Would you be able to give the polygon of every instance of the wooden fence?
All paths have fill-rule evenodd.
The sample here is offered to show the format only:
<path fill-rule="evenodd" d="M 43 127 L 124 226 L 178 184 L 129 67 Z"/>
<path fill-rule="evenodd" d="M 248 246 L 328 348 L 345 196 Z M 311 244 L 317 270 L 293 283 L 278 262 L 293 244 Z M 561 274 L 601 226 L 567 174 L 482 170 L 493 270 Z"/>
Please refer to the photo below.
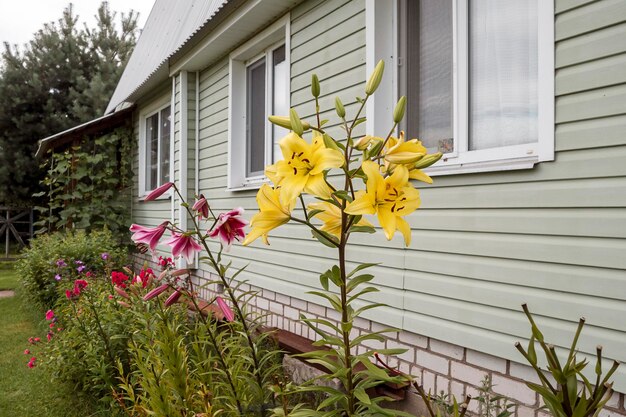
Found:
<path fill-rule="evenodd" d="M 4 240 L 5 250 L 5 259 L 11 259 L 11 246 L 13 245 L 22 248 L 26 246 L 28 241 L 33 237 L 33 212 L 32 208 L 20 208 L 0 206 L 0 242 Z"/>

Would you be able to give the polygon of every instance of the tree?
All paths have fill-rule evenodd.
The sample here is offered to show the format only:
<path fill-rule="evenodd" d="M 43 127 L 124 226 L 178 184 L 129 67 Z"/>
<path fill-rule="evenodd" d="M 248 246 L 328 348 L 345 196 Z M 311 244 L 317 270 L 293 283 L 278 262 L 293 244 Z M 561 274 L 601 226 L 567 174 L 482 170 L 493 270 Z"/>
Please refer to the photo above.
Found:
<path fill-rule="evenodd" d="M 55 22 L 46 24 L 22 50 L 5 42 L 0 77 L 0 204 L 26 204 L 32 202 L 32 194 L 39 191 L 39 184 L 43 174 L 34 158 L 38 140 L 85 122 L 102 115 L 134 46 L 137 35 L 137 12 L 121 13 L 119 29 L 115 22 L 117 13 L 112 12 L 106 1 L 99 6 L 95 28 L 89 28 L 85 25 L 80 26 L 71 4 L 64 11 L 62 18 Z"/>

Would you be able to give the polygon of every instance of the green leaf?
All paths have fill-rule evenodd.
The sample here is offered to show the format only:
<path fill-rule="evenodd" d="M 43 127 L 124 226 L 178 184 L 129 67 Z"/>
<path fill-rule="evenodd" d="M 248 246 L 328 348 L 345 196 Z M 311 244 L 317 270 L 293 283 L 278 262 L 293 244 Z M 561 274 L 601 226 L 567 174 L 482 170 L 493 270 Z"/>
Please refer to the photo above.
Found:
<path fill-rule="evenodd" d="M 321 231 L 311 230 L 313 237 L 326 246 L 333 248 L 337 247 L 339 243 L 337 240 L 337 238 L 325 232 Z"/>
<path fill-rule="evenodd" d="M 368 226 L 361 226 L 353 225 L 355 226 L 351 226 L 350 230 L 351 234 L 352 232 L 361 233 L 366 233 L 373 234 L 377 231 L 374 227 Z"/>
<path fill-rule="evenodd" d="M 370 274 L 363 274 L 352 278 L 348 281 L 346 288 L 347 293 L 349 293 L 359 285 L 363 283 L 369 282 L 374 279 L 374 275 Z"/>
<path fill-rule="evenodd" d="M 365 390 L 361 388 L 358 388 L 354 390 L 354 396 L 360 401 L 365 404 L 371 404 L 371 401 L 369 396 L 365 391 Z"/>
<path fill-rule="evenodd" d="M 351 278 L 354 274 L 364 269 L 379 265 L 381 264 L 379 263 L 363 263 L 359 265 L 353 270 L 349 273 L 347 274 L 347 278 Z"/>
<path fill-rule="evenodd" d="M 333 195 L 334 195 L 340 199 L 346 201 L 351 202 L 353 201 L 352 197 L 347 191 L 343 190 L 338 190 L 333 193 Z"/>

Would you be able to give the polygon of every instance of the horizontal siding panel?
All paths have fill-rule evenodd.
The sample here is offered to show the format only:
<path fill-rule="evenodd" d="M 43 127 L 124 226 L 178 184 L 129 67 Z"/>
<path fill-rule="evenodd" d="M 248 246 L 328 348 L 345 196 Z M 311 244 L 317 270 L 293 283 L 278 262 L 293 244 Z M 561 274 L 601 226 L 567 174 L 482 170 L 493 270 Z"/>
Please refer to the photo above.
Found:
<path fill-rule="evenodd" d="M 321 91 L 323 93 L 327 90 L 326 85 L 326 81 L 330 78 L 357 67 L 362 67 L 363 74 L 359 76 L 358 80 L 365 80 L 365 53 L 363 48 L 359 48 L 347 54 L 339 59 L 324 63 L 316 68 L 315 73 L 317 73 L 320 79 Z M 311 74 L 307 72 L 296 76 L 292 77 L 291 82 L 292 92 L 307 88 L 310 88 L 311 78 Z"/>
<path fill-rule="evenodd" d="M 626 115 L 619 115 L 621 116 L 606 117 L 595 119 L 561 124 L 556 127 L 555 139 L 556 143 L 555 145 L 556 151 L 560 151 L 591 148 L 598 147 L 605 147 L 626 144 Z"/>
<path fill-rule="evenodd" d="M 299 48 L 305 49 L 305 44 L 310 43 L 314 43 L 317 45 L 324 45 L 332 43 L 337 39 L 341 39 L 355 32 L 355 29 L 363 27 L 365 23 L 364 1 L 362 0 L 348 2 L 342 7 L 334 11 L 325 17 L 324 21 L 324 25 L 315 24 L 311 25 L 299 32 L 292 35 L 292 49 Z"/>
<path fill-rule="evenodd" d="M 327 109 L 331 102 L 334 104 L 337 90 L 345 90 L 357 86 L 363 92 L 363 82 L 365 74 L 364 67 L 360 66 L 338 74 L 320 81 L 320 88 L 321 94 L 319 98 L 320 106 L 324 104 Z M 310 85 L 310 77 L 309 79 L 309 85 L 302 89 L 292 93 L 291 98 L 291 106 L 296 106 L 312 100 Z M 342 91 L 342 95 L 348 96 L 352 99 L 351 93 Z M 329 90 L 331 92 L 326 94 Z"/>
<path fill-rule="evenodd" d="M 364 47 L 365 41 L 365 29 L 359 29 L 356 32 L 330 45 L 310 45 L 311 49 L 304 48 L 292 51 L 291 58 L 292 61 L 291 70 L 292 77 L 302 74 L 309 74 L 316 71 L 319 66 L 326 62 L 337 59 L 350 52 Z"/>
<path fill-rule="evenodd" d="M 566 13 L 559 14 L 556 19 L 555 28 L 556 40 L 558 41 L 583 34 L 626 21 L 626 3 L 622 0 L 605 0 L 597 2 L 591 3 L 583 7 L 578 8 Z"/>
<path fill-rule="evenodd" d="M 560 42 L 556 46 L 556 69 L 572 65 L 626 52 L 626 24 L 620 24 L 615 26 L 610 27 L 578 37 L 573 38 Z"/>
<path fill-rule="evenodd" d="M 496 184 L 491 185 L 439 188 L 428 188 L 422 189 L 422 208 L 431 209 L 454 208 L 564 208 L 579 207 L 583 208 L 604 207 L 626 207 L 626 178 L 606 178 L 600 181 L 592 179 L 582 179 L 528 183 Z"/>
<path fill-rule="evenodd" d="M 478 280 L 510 284 L 522 287 L 528 287 L 608 298 L 615 298 L 622 299 L 626 293 L 626 274 L 620 270 L 550 263 L 465 255 L 409 250 L 405 259 L 405 266 L 408 271 L 424 272 L 441 275 L 458 276 Z"/>
<path fill-rule="evenodd" d="M 308 4 L 297 7 L 291 14 L 291 33 L 292 37 L 311 26 L 314 25 L 325 16 L 344 6 L 345 4 L 350 3 L 350 1 L 344 0 L 313 0 L 305 2 Z"/>
<path fill-rule="evenodd" d="M 557 98 L 556 103 L 556 123 L 561 123 L 565 122 L 617 115 L 626 114 L 626 85 L 611 87 L 607 87 L 587 92 L 579 93 Z"/>
<path fill-rule="evenodd" d="M 455 209 L 419 210 L 406 218 L 413 229 L 424 230 L 465 231 L 476 232 L 488 232 L 514 234 L 527 234 L 598 237 L 626 238 L 626 211 L 620 208 L 598 209 L 558 209 Z"/>
<path fill-rule="evenodd" d="M 573 239 L 569 237 L 551 236 L 534 236 L 485 233 L 447 232 L 439 231 L 412 230 L 412 249 L 436 252 L 464 254 L 512 259 L 528 260 L 590 266 L 626 269 L 626 259 L 623 255 L 626 251 L 626 240 L 621 239 L 579 238 Z"/>
<path fill-rule="evenodd" d="M 556 94 L 561 95 L 574 93 L 622 83 L 626 82 L 626 54 L 622 54 L 566 68 L 557 71 L 555 83 Z"/>
<path fill-rule="evenodd" d="M 556 0 L 555 9 L 555 13 L 561 13 L 587 4 L 592 3 L 599 0 Z"/>
<path fill-rule="evenodd" d="M 417 273 L 407 274 L 405 288 L 411 292 L 475 303 L 500 309 L 509 309 L 518 310 L 521 304 L 526 303 L 533 308 L 533 314 L 555 318 L 567 321 L 577 317 L 585 316 L 590 323 L 601 323 L 606 327 L 621 331 L 626 331 L 626 321 L 622 319 L 626 314 L 626 298 L 620 300 L 599 298 L 562 292 L 489 282 L 472 280 L 460 277 L 456 277 Z M 411 299 L 413 293 L 407 293 L 407 298 Z"/>

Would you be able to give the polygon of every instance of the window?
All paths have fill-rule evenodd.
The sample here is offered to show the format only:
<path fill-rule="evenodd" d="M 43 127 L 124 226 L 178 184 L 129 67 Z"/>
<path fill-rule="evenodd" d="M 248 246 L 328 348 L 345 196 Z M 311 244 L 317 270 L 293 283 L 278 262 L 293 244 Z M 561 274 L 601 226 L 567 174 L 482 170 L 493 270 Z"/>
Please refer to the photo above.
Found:
<path fill-rule="evenodd" d="M 431 152 L 442 151 L 445 157 L 429 171 L 435 174 L 530 168 L 537 162 L 554 159 L 554 40 L 553 29 L 554 11 L 552 2 L 543 0 L 399 0 L 396 16 L 397 40 L 394 45 L 398 52 L 397 96 L 407 95 L 406 118 L 402 127 L 410 137 L 418 137 Z"/>
<path fill-rule="evenodd" d="M 169 105 L 154 106 L 140 115 L 140 180 L 140 195 L 144 195 L 148 192 L 169 181 L 171 169 L 170 163 L 171 159 L 171 106 Z"/>
<path fill-rule="evenodd" d="M 268 116 L 273 114 L 289 115 L 289 52 L 287 35 L 288 19 L 284 18 L 232 53 L 230 59 L 230 96 L 229 181 L 229 189 L 238 189 L 257 188 L 265 181 L 264 170 L 265 166 L 274 162 L 279 155 L 278 140 L 288 132 L 284 129 L 273 125 L 268 121 Z"/>

